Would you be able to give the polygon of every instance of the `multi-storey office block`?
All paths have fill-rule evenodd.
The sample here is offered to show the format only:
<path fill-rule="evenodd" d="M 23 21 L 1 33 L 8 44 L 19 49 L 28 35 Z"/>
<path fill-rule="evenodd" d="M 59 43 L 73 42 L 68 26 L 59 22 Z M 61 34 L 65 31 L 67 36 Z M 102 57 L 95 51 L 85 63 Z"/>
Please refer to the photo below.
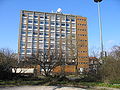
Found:
<path fill-rule="evenodd" d="M 18 49 L 18 53 L 19 59 L 20 59 L 31 56 L 31 54 L 40 54 L 38 53 L 42 51 L 42 52 L 46 53 L 49 51 L 55 51 L 56 55 L 59 52 L 61 52 L 63 57 L 65 58 L 65 62 L 73 61 L 71 58 L 75 56 L 77 57 L 75 61 L 76 63 L 77 61 L 77 67 L 78 69 L 83 68 L 87 69 L 89 65 L 88 64 L 88 43 L 87 22 L 87 18 L 81 16 L 75 15 L 66 14 L 58 13 L 50 13 L 40 12 L 28 11 L 22 10 L 20 16 L 20 23 L 19 34 Z"/>

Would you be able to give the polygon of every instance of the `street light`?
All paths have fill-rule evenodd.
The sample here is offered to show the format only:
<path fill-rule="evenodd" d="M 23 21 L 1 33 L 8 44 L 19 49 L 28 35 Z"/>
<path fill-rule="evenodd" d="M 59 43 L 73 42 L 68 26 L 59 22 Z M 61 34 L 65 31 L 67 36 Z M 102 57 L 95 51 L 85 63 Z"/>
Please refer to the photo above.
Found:
<path fill-rule="evenodd" d="M 102 24 L 100 12 L 100 2 L 103 0 L 94 0 L 94 3 L 95 1 L 98 5 L 98 17 L 99 23 L 100 35 L 100 45 L 101 53 L 100 51 L 101 58 L 102 60 L 103 54 L 103 44 L 102 31 Z"/>
<path fill-rule="evenodd" d="M 101 2 L 103 0 L 94 0 L 94 2 Z"/>

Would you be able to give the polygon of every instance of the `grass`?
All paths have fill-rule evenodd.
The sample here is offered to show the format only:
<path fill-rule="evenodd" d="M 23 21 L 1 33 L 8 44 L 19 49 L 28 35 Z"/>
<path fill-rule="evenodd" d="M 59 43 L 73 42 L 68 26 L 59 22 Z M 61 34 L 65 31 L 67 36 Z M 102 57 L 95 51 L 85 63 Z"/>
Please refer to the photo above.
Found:
<path fill-rule="evenodd" d="M 54 82 L 48 85 L 56 85 L 69 86 L 82 87 L 103 87 L 116 88 L 120 88 L 120 84 L 108 84 L 101 82 L 78 82 L 70 81 L 72 82 L 68 81 L 57 81 L 59 82 Z"/>
<path fill-rule="evenodd" d="M 46 78 L 42 76 L 41 78 L 41 76 L 37 79 L 33 79 L 29 78 L 25 79 L 12 80 L 6 81 L 8 80 L 4 81 L 6 80 L 0 80 L 0 87 L 11 86 L 16 86 L 31 85 L 49 85 L 50 86 L 54 85 L 57 86 L 55 85 L 62 86 L 68 86 L 83 87 L 89 87 L 87 88 L 92 87 L 103 87 L 116 88 L 120 88 L 120 84 L 119 83 L 117 84 L 111 83 L 113 84 L 108 84 L 101 82 L 86 82 L 76 81 L 72 81 L 65 79 L 61 80 L 57 80 L 54 78 L 49 78 L 51 77 L 47 78 Z"/>

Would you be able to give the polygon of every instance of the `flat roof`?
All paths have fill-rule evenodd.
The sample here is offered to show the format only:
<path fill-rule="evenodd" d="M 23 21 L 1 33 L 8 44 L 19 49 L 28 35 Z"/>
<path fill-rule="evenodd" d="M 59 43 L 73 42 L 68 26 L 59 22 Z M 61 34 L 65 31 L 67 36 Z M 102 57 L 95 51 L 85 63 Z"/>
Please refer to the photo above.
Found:
<path fill-rule="evenodd" d="M 75 16 L 83 17 L 84 16 L 70 14 L 58 13 L 53 12 L 55 13 L 44 12 L 32 11 L 25 10 L 21 10 L 21 11 L 28 12 L 32 12 L 33 14 L 33 12 L 37 13 L 41 13 L 52 14 L 56 14 L 61 15 L 62 14 L 62 15 Z M 85 18 L 86 18 L 86 17 L 85 16 Z"/>

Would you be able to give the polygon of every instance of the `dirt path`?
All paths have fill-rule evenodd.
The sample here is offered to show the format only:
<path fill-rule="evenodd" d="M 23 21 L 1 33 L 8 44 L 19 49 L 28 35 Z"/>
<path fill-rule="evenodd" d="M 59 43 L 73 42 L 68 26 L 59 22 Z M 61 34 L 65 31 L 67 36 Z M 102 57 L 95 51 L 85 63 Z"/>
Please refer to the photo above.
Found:
<path fill-rule="evenodd" d="M 86 89 L 79 88 L 73 87 L 66 87 L 52 86 L 22 86 L 18 87 L 10 87 L 0 88 L 0 90 L 88 90 Z"/>

